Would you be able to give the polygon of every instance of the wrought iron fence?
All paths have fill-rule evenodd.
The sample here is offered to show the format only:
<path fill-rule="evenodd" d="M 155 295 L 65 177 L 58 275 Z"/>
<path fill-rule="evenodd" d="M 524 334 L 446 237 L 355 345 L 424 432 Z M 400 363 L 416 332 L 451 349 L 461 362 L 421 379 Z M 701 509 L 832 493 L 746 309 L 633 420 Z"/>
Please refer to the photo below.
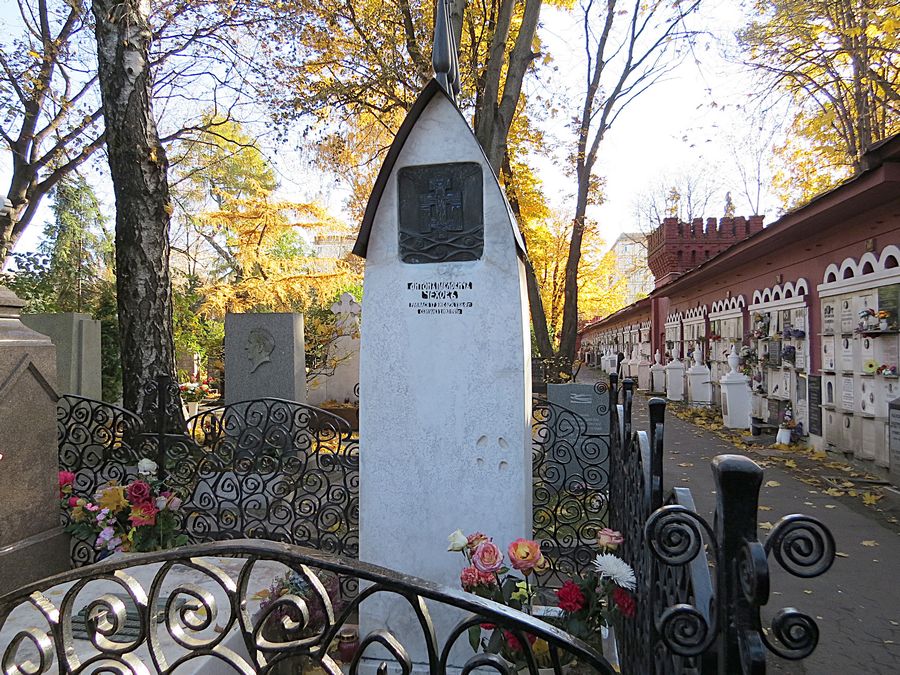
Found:
<path fill-rule="evenodd" d="M 58 436 L 61 470 L 75 472 L 74 495 L 89 498 L 109 479 L 125 482 L 137 474 L 137 462 L 144 457 L 155 460 L 166 485 L 184 496 L 181 527 L 192 543 L 252 536 L 314 547 L 322 551 L 354 557 L 358 554 L 358 444 L 345 420 L 320 409 L 281 399 L 260 399 L 215 407 L 188 419 L 181 431 L 173 420 L 182 420 L 177 386 L 167 377 L 146 385 L 155 417 L 153 428 L 147 429 L 136 415 L 110 404 L 74 396 L 61 396 L 58 406 Z M 91 542 L 73 542 L 73 563 L 80 564 L 95 562 L 97 554 Z"/>
<path fill-rule="evenodd" d="M 596 555 L 597 532 L 608 525 L 609 453 L 609 435 L 589 435 L 587 423 L 583 417 L 561 406 L 535 398 L 532 409 L 533 510 L 533 534 L 553 568 L 553 573 L 547 579 L 547 584 L 554 585 L 585 570 Z M 595 392 L 599 395 L 598 415 L 609 415 L 609 405 L 602 402 L 609 389 L 605 382 L 595 384 Z"/>
<path fill-rule="evenodd" d="M 614 399 L 611 430 L 610 511 L 612 526 L 622 531 L 626 541 L 619 553 L 636 571 L 636 619 L 620 622 L 617 632 L 621 672 L 654 675 L 733 673 L 765 673 L 767 650 L 785 659 L 798 660 L 810 655 L 818 642 L 818 628 L 813 618 L 791 607 L 777 612 L 770 627 L 764 631 L 759 610 L 769 599 L 769 554 L 793 576 L 811 578 L 827 572 L 835 557 L 835 542 L 827 527 L 813 517 L 791 514 L 778 522 L 763 545 L 756 536 L 758 496 L 764 472 L 750 459 L 737 455 L 721 455 L 712 461 L 717 500 L 713 527 L 697 513 L 688 488 L 673 488 L 663 504 L 663 480 L 664 400 L 650 399 L 650 432 L 632 430 L 633 382 L 625 379 L 619 393 L 615 376 L 610 377 Z"/>
<path fill-rule="evenodd" d="M 462 665 L 461 672 L 539 673 L 539 665 L 559 675 L 574 662 L 585 672 L 611 674 L 613 667 L 588 645 L 536 618 L 479 597 L 370 565 L 280 543 L 256 540 L 236 540 L 115 559 L 53 577 L 0 597 L 0 647 L 4 672 L 172 672 L 180 666 L 211 666 L 244 673 L 303 672 L 318 667 L 331 674 L 361 672 L 364 658 L 372 658 L 369 672 L 387 673 L 389 664 L 404 673 L 413 672 L 413 652 L 419 646 L 429 673 L 446 674 L 449 665 Z M 345 654 L 341 665 L 330 647 L 366 602 L 387 595 L 405 598 L 417 632 L 399 636 L 380 626 L 360 638 L 359 647 Z M 453 663 L 466 648 L 468 628 L 488 624 L 511 633 L 519 642 L 524 671 L 495 654 L 478 653 Z M 306 591 L 278 597 L 255 613 L 253 590 L 260 571 L 289 568 Z M 337 607 L 325 586 L 324 575 L 352 578 L 366 588 L 349 604 Z M 448 635 L 437 638 L 431 616 L 448 611 L 456 611 L 462 617 Z M 539 654 L 530 637 L 539 638 L 546 653 Z"/>
<path fill-rule="evenodd" d="M 108 480 L 126 481 L 135 478 L 139 459 L 154 459 L 168 486 L 183 494 L 183 528 L 192 542 L 248 537 L 282 541 L 351 557 L 358 555 L 359 489 L 358 441 L 344 419 L 320 409 L 281 399 L 259 399 L 215 407 L 187 419 L 183 426 L 177 385 L 165 377 L 146 385 L 154 420 L 149 429 L 135 414 L 111 404 L 75 396 L 61 396 L 58 406 L 59 468 L 76 473 L 74 495 L 90 498 Z M 593 558 L 597 531 L 608 524 L 609 437 L 588 434 L 586 421 L 576 413 L 541 399 L 534 399 L 532 431 L 534 534 L 554 568 L 550 583 L 582 571 Z M 72 559 L 77 565 L 95 562 L 97 555 L 92 542 L 73 541 Z M 606 394 L 606 383 L 597 383 L 597 394 Z M 596 414 L 609 415 L 609 409 L 601 404 Z"/>

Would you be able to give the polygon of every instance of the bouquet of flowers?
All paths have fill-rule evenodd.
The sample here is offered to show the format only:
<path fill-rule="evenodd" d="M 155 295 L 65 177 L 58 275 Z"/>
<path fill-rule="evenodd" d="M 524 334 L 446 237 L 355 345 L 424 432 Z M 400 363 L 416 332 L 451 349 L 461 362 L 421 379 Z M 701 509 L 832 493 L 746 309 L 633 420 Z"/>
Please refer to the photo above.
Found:
<path fill-rule="evenodd" d="M 611 553 L 623 541 L 620 533 L 605 528 L 599 534 L 598 542 L 601 552 L 596 558 L 591 569 L 584 576 L 566 581 L 556 592 L 557 605 L 555 616 L 541 616 L 545 620 L 582 639 L 602 652 L 601 641 L 613 616 L 619 613 L 627 617 L 634 616 L 636 604 L 630 593 L 635 587 L 635 574 L 628 564 Z M 550 564 L 544 557 L 537 542 L 519 538 L 508 546 L 507 553 L 511 569 L 505 565 L 504 555 L 492 539 L 479 532 L 467 536 L 459 529 L 449 536 L 449 551 L 461 552 L 468 563 L 459 576 L 464 590 L 531 614 L 534 610 L 534 600 L 538 587 L 530 578 L 549 570 Z M 498 630 L 490 623 L 469 629 L 469 639 L 473 650 L 498 653 L 517 666 L 525 665 L 525 648 L 515 634 L 506 630 Z M 525 634 L 540 667 L 550 665 L 549 645 L 535 636 Z M 522 573 L 521 579 L 511 570 Z"/>
<path fill-rule="evenodd" d="M 165 549 L 186 544 L 187 536 L 178 530 L 178 512 L 182 502 L 177 494 L 164 488 L 163 482 L 157 479 L 157 464 L 151 460 L 143 458 L 138 464 L 138 478 L 124 485 L 118 485 L 114 480 L 100 488 L 91 500 L 73 495 L 74 473 L 59 471 L 60 496 L 63 508 L 67 510 L 70 522 L 65 531 L 85 540 L 95 537 L 95 548 L 108 555 L 121 551 L 145 552 Z"/>
<path fill-rule="evenodd" d="M 302 630 L 302 638 L 316 635 L 329 625 L 328 607 L 307 578 L 295 571 L 289 570 L 283 575 L 274 579 L 270 587 L 257 592 L 252 598 L 261 601 L 257 612 L 253 617 L 254 624 L 265 618 L 270 607 L 282 597 L 290 595 L 301 598 L 305 603 L 308 615 Z M 334 617 L 344 608 L 340 596 L 340 589 L 338 576 L 332 572 L 322 571 L 316 574 L 327 594 Z M 271 632 L 282 626 L 284 617 L 295 623 L 305 620 L 300 616 L 294 616 L 295 611 L 292 605 L 285 605 L 272 609 L 263 632 Z"/>
<path fill-rule="evenodd" d="M 182 399 L 185 403 L 190 402 L 202 402 L 206 397 L 210 395 L 211 390 L 210 381 L 206 380 L 203 381 L 183 383 L 179 384 L 179 391 Z"/>

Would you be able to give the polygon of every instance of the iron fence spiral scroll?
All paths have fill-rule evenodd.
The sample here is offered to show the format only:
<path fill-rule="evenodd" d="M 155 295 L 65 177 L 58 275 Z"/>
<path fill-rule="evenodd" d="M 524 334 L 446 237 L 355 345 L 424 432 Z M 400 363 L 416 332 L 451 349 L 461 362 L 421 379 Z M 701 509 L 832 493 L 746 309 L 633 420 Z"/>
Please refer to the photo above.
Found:
<path fill-rule="evenodd" d="M 552 574 L 547 577 L 548 585 L 560 585 L 563 579 L 577 575 L 588 567 L 596 554 L 597 532 L 608 525 L 609 453 L 609 436 L 589 435 L 587 423 L 583 417 L 561 406 L 536 398 L 532 408 L 533 509 L 533 534 L 552 566 Z M 608 415 L 608 407 L 601 400 L 596 413 Z M 608 390 L 604 382 L 594 390 L 599 394 L 606 394 Z"/>
<path fill-rule="evenodd" d="M 77 497 L 92 498 L 98 488 L 111 481 L 123 483 L 137 476 L 137 462 L 145 456 L 136 441 L 141 428 L 141 421 L 139 417 L 127 410 L 114 405 L 74 395 L 60 395 L 57 404 L 57 433 L 59 464 L 60 471 L 74 472 L 73 495 Z M 71 538 L 71 556 L 75 565 L 93 562 L 96 554 L 92 542 Z M 68 511 L 62 511 L 63 526 L 69 524 Z"/>
<path fill-rule="evenodd" d="M 0 650 L 4 672 L 171 672 L 212 662 L 241 673 L 269 673 L 283 665 L 299 673 L 316 666 L 331 674 L 361 672 L 364 658 L 372 658 L 379 673 L 387 671 L 388 663 L 408 674 L 414 666 L 407 647 L 384 627 L 361 636 L 359 649 L 350 663 L 339 664 L 328 648 L 364 602 L 383 593 L 404 597 L 422 632 L 404 638 L 424 641 L 427 671 L 436 675 L 448 672 L 451 650 L 473 626 L 489 623 L 518 637 L 529 675 L 538 675 L 538 658 L 527 635 L 545 640 L 553 673 L 560 674 L 571 657 L 590 672 L 610 674 L 615 671 L 602 656 L 577 639 L 531 616 L 467 593 L 370 565 L 276 542 L 257 540 L 235 540 L 132 556 L 85 567 L 38 582 L 0 598 Z M 253 589 L 271 579 L 272 569 L 291 569 L 309 590 L 303 595 L 283 595 L 255 613 Z M 366 589 L 342 609 L 334 604 L 321 580 L 322 573 L 355 578 Z M 460 665 L 462 673 L 495 672 L 507 675 L 524 672 L 494 654 L 475 654 Z M 430 616 L 446 608 L 462 610 L 467 614 L 447 636 L 438 640 Z M 79 616 L 88 636 L 84 641 L 72 637 Z M 126 630 L 129 608 L 136 615 L 130 632 Z M 10 618 L 30 611 L 27 624 Z"/>

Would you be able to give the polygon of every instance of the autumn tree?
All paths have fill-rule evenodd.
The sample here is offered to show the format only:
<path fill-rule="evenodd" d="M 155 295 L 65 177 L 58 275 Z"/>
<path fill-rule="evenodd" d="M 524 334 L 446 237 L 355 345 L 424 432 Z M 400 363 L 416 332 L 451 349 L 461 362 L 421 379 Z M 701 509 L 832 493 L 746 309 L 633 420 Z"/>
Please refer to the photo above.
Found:
<path fill-rule="evenodd" d="M 677 218 L 682 222 L 690 222 L 695 218 L 703 218 L 710 215 L 709 210 L 714 197 L 719 193 L 721 186 L 705 165 L 698 165 L 685 170 L 669 174 L 649 185 L 635 198 L 634 209 L 638 224 L 638 229 L 644 232 L 651 232 L 659 226 L 664 218 L 671 217 Z"/>
<path fill-rule="evenodd" d="M 900 131 L 900 5 L 894 0 L 757 0 L 755 7 L 760 18 L 752 22 L 738 36 L 747 53 L 749 64 L 763 75 L 763 87 L 768 91 L 781 92 L 790 97 L 794 107 L 790 133 L 778 150 L 786 168 L 777 179 L 786 205 L 796 205 L 833 186 L 840 180 L 863 169 L 863 155 L 872 144 Z"/>
<path fill-rule="evenodd" d="M 0 44 L 0 136 L 12 160 L 7 198 L 13 203 L 11 212 L 0 217 L 0 262 L 32 220 L 43 198 L 67 175 L 85 163 L 105 142 L 90 3 L 85 0 L 20 0 L 17 15 L 6 36 L 9 41 Z M 281 29 L 284 10 L 268 0 L 176 0 L 150 3 L 147 24 L 152 36 L 149 58 L 153 96 L 158 108 L 167 114 L 160 132 L 164 143 L 202 131 L 202 113 L 213 106 L 219 115 L 233 117 L 252 99 L 257 88 L 267 86 L 269 63 L 260 44 L 285 39 Z"/>
<path fill-rule="evenodd" d="M 585 233 L 588 227 L 587 209 L 598 197 L 598 180 L 595 169 L 601 142 L 618 117 L 629 105 L 679 63 L 694 33 L 687 28 L 685 20 L 699 8 L 700 0 L 676 3 L 608 0 L 603 4 L 592 0 L 580 0 L 580 12 L 585 66 L 584 93 L 575 127 L 575 147 L 572 155 L 577 185 L 573 217 L 573 227 L 566 266 L 563 319 L 558 356 L 560 370 L 567 371 L 574 359 L 579 313 L 578 301 L 579 285 L 578 276 Z"/>

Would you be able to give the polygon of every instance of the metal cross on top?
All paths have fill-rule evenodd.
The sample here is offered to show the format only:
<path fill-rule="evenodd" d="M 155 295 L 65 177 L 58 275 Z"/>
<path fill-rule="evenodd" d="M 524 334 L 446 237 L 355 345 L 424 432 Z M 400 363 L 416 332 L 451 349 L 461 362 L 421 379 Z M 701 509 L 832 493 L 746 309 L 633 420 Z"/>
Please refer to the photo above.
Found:
<path fill-rule="evenodd" d="M 435 74 L 435 79 L 453 101 L 460 91 L 457 46 L 451 29 L 449 0 L 438 0 L 435 10 L 435 22 L 432 63 Z"/>

